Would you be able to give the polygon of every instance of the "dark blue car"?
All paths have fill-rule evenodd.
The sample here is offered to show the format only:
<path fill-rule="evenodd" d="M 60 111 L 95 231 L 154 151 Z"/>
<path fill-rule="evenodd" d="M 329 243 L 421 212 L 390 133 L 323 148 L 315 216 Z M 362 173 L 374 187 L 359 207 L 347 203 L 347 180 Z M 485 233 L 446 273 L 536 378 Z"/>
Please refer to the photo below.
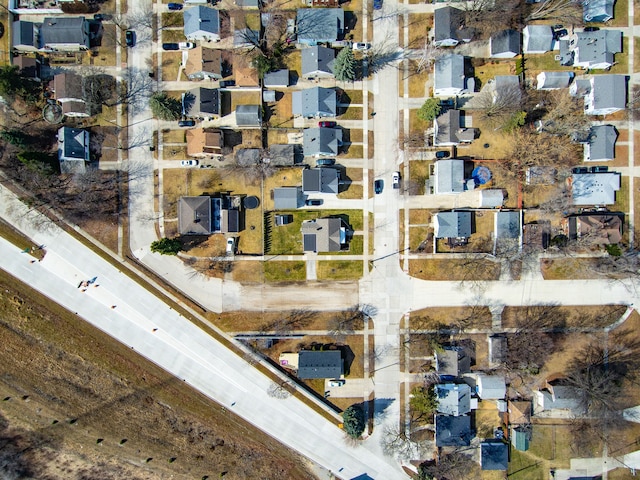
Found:
<path fill-rule="evenodd" d="M 378 10 L 382 9 L 383 0 L 374 0 L 373 3 L 373 8 L 374 10 Z"/>
<path fill-rule="evenodd" d="M 168 9 L 176 11 L 177 10 L 181 10 L 183 9 L 183 5 L 180 3 L 168 3 Z"/>

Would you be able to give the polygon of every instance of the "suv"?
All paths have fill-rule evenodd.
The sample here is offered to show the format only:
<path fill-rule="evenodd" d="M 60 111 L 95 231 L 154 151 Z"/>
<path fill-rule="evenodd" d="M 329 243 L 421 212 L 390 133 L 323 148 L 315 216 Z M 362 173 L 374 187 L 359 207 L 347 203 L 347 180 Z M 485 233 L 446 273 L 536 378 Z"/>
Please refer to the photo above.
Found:
<path fill-rule="evenodd" d="M 174 50 L 179 50 L 180 48 L 178 43 L 163 43 L 162 46 L 163 50 L 171 51 Z"/>
<path fill-rule="evenodd" d="M 384 184 L 383 180 L 376 180 L 374 183 L 374 190 L 376 194 L 381 194 L 383 190 Z"/>
<path fill-rule="evenodd" d="M 337 122 L 333 121 L 321 121 L 318 123 L 318 127 L 325 128 L 333 128 L 337 126 Z"/>
<path fill-rule="evenodd" d="M 400 172 L 394 172 L 392 175 L 392 185 L 393 189 L 399 189 L 400 187 Z"/>
<path fill-rule="evenodd" d="M 181 127 L 191 127 L 195 126 L 196 123 L 195 120 L 181 120 L 178 122 L 178 126 Z"/>
<path fill-rule="evenodd" d="M 308 199 L 305 201 L 305 205 L 308 206 L 319 206 L 323 204 L 323 200 L 321 199 Z"/>
<path fill-rule="evenodd" d="M 126 30 L 125 34 L 125 38 L 126 46 L 129 47 L 133 47 L 135 44 L 135 32 L 132 30 Z"/>
<path fill-rule="evenodd" d="M 442 159 L 447 158 L 450 156 L 450 152 L 449 151 L 441 150 L 440 151 L 436 151 L 435 156 L 438 159 Z"/>
<path fill-rule="evenodd" d="M 323 159 L 325 158 L 316 160 L 316 166 L 331 166 L 335 164 L 335 159 Z"/>
<path fill-rule="evenodd" d="M 231 237 L 228 237 L 226 243 L 226 254 L 229 255 L 233 255 L 235 252 L 235 238 Z"/>

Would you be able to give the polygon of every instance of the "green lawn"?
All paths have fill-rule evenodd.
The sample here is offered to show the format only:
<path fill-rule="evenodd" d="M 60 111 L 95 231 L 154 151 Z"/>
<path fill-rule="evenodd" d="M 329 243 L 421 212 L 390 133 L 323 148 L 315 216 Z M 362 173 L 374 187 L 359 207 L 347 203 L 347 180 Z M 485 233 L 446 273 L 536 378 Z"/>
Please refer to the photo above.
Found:
<path fill-rule="evenodd" d="M 508 471 L 508 477 L 512 480 L 538 480 L 544 478 L 544 473 L 543 462 L 530 456 L 525 452 L 521 452 L 512 448 Z"/>
<path fill-rule="evenodd" d="M 363 273 L 363 264 L 359 261 L 318 261 L 317 274 L 319 280 L 355 280 L 360 278 Z"/>
<path fill-rule="evenodd" d="M 269 282 L 306 281 L 306 263 L 302 261 L 266 261 L 263 263 L 264 271 L 264 279 Z"/>

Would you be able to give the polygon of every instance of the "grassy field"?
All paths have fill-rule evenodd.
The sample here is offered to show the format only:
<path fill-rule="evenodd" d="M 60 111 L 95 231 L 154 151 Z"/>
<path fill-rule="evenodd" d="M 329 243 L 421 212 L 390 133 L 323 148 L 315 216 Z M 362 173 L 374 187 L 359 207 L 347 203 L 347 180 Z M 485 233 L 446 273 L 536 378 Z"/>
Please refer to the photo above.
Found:
<path fill-rule="evenodd" d="M 583 279 L 593 279 L 602 278 L 602 276 L 593 271 L 593 267 L 597 264 L 597 259 L 591 258 L 560 258 L 558 259 L 543 259 L 541 266 L 541 270 L 544 278 L 548 280 Z"/>
<path fill-rule="evenodd" d="M 335 260 L 333 261 L 319 261 L 317 267 L 317 272 L 318 280 L 356 280 L 363 276 L 363 266 L 361 261 L 345 261 Z"/>
<path fill-rule="evenodd" d="M 613 324 L 623 315 L 626 310 L 626 306 L 618 305 L 586 306 L 573 306 L 569 307 L 553 306 L 537 306 L 531 306 L 515 307 L 509 306 L 505 307 L 502 314 L 502 324 L 503 328 L 516 327 L 518 319 L 522 320 L 529 319 L 533 320 L 544 319 L 544 323 L 550 328 L 576 327 L 581 328 L 601 328 Z"/>
<path fill-rule="evenodd" d="M 496 280 L 499 278 L 500 268 L 500 264 L 486 260 L 475 260 L 471 262 L 467 260 L 453 259 L 435 260 L 437 259 L 413 259 L 409 261 L 409 274 L 414 277 L 427 280 L 469 281 L 480 280 Z"/>
<path fill-rule="evenodd" d="M 283 282 L 306 281 L 306 263 L 302 261 L 283 261 L 272 260 L 263 263 L 264 273 L 264 279 L 269 282 Z"/>

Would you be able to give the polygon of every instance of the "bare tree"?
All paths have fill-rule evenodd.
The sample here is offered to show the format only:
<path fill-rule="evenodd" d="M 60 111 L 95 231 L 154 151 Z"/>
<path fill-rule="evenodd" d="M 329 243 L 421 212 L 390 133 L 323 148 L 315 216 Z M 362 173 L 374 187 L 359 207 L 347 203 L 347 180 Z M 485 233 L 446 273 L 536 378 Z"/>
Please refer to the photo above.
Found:
<path fill-rule="evenodd" d="M 517 0 L 472 0 L 464 3 L 465 21 L 465 27 L 473 29 L 485 37 L 504 29 L 509 28 L 517 27 L 519 23 L 519 8 L 520 2 Z"/>
<path fill-rule="evenodd" d="M 430 42 L 428 38 L 425 38 L 423 47 L 419 52 L 416 65 L 416 72 L 420 73 L 430 68 L 435 62 L 435 61 L 445 53 L 442 48 L 438 47 L 434 43 Z"/>
<path fill-rule="evenodd" d="M 307 309 L 302 308 L 298 309 L 295 309 L 288 312 L 284 312 L 276 319 L 260 327 L 264 331 L 274 331 L 280 333 L 286 333 L 295 330 L 299 330 L 308 326 L 316 317 L 318 312 Z"/>
<path fill-rule="evenodd" d="M 546 97 L 542 99 L 538 105 L 542 105 L 543 114 L 539 124 L 538 130 L 552 135 L 559 135 L 569 137 L 573 139 L 581 139 L 586 138 L 591 124 L 590 119 L 584 114 L 583 107 L 583 102 L 580 98 L 571 96 L 565 89 L 555 91 L 547 92 Z"/>
<path fill-rule="evenodd" d="M 543 0 L 540 2 L 534 3 L 529 14 L 525 20 L 528 23 L 537 20 L 547 20 L 562 21 L 567 23 L 580 25 L 583 21 L 583 10 L 584 0 Z"/>
<path fill-rule="evenodd" d="M 518 83 L 510 83 L 497 86 L 494 80 L 483 87 L 481 91 L 469 103 L 468 108 L 479 110 L 482 118 L 486 123 L 495 128 L 502 128 L 514 114 L 522 111 L 524 93 Z"/>
<path fill-rule="evenodd" d="M 470 455 L 460 450 L 454 450 L 454 451 L 440 456 L 436 462 L 430 462 L 420 465 L 419 470 L 419 479 L 425 479 L 432 478 L 452 480 L 464 480 L 470 478 L 478 478 L 478 465 Z"/>
<path fill-rule="evenodd" d="M 633 85 L 630 93 L 628 102 L 627 107 L 634 120 L 640 120 L 640 85 Z"/>
<path fill-rule="evenodd" d="M 418 442 L 411 439 L 411 435 L 402 426 L 396 425 L 391 426 L 387 425 L 384 429 L 381 441 L 382 450 L 384 454 L 401 460 L 410 460 L 423 457 L 426 452 L 426 445 L 422 442 Z"/>
<path fill-rule="evenodd" d="M 328 328 L 331 335 L 340 336 L 353 334 L 355 330 L 360 330 L 364 328 L 364 322 L 367 316 L 359 304 L 344 310 L 340 311 L 329 321 Z"/>

